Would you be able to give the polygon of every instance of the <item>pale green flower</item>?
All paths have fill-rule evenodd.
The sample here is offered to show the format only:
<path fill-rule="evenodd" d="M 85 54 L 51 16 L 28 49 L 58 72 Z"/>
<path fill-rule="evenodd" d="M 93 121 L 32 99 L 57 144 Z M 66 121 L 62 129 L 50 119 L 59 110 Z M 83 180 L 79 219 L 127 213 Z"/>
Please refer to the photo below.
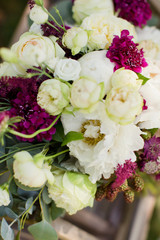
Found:
<path fill-rule="evenodd" d="M 62 41 L 64 46 L 65 46 L 70 49 L 71 49 L 72 53 L 72 55 L 76 55 L 77 54 L 85 48 L 87 44 L 88 39 L 88 35 L 87 31 L 86 31 L 79 27 L 72 27 L 71 29 L 67 30 L 67 31 L 64 35 Z"/>
<path fill-rule="evenodd" d="M 71 99 L 70 99 L 72 106 L 78 109 L 87 111 L 88 112 L 93 112 L 98 102 L 104 97 L 105 93 L 105 89 L 104 84 L 103 82 L 98 84 L 97 81 L 91 78 L 85 77 L 80 77 L 78 80 L 74 81 L 73 85 L 72 83 L 71 94 Z"/>
<path fill-rule="evenodd" d="M 54 178 L 55 180 L 53 184 L 48 184 L 48 187 L 49 197 L 53 199 L 54 200 L 57 207 L 63 208 L 70 214 L 75 214 L 77 211 L 82 209 L 88 206 L 92 207 L 93 205 L 94 200 L 97 187 L 96 184 L 92 184 L 88 178 L 88 176 L 80 173 L 66 172 L 58 170 L 53 171 Z"/>
<path fill-rule="evenodd" d="M 37 101 L 40 106 L 44 109 L 51 115 L 57 115 L 62 112 L 65 107 L 69 104 L 70 90 L 69 86 L 66 84 L 56 79 L 51 79 L 44 81 L 40 86 L 37 97 Z"/>
<path fill-rule="evenodd" d="M 13 155 L 14 160 L 13 164 L 14 178 L 18 180 L 23 185 L 35 188 L 42 187 L 46 182 L 47 181 L 52 184 L 54 180 L 54 178 L 50 170 L 52 168 L 47 164 L 49 163 L 44 163 L 45 157 L 42 153 L 38 154 L 32 157 L 29 152 L 25 151 L 20 151 Z"/>

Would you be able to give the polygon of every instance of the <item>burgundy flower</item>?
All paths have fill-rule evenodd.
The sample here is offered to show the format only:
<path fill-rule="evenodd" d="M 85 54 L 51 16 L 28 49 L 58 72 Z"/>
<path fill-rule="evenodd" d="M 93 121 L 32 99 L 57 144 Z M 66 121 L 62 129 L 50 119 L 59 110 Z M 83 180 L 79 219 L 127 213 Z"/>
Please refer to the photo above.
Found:
<path fill-rule="evenodd" d="M 144 98 L 143 103 L 144 103 L 143 106 L 143 111 L 148 109 L 148 106 L 146 104 L 146 100 Z"/>
<path fill-rule="evenodd" d="M 28 95 L 24 95 L 21 91 L 17 95 L 16 99 L 15 99 L 11 101 L 12 107 L 10 111 L 10 116 L 12 117 L 16 116 L 20 116 L 24 118 L 21 122 L 16 123 L 16 131 L 29 135 L 37 131 L 37 130 L 46 128 L 54 121 L 55 117 L 50 115 L 43 109 L 38 105 L 36 100 L 36 96 L 32 94 Z M 52 136 L 55 132 L 56 131 L 54 127 L 52 127 L 49 131 L 45 132 L 43 132 L 37 135 L 36 138 L 27 139 L 25 138 L 21 138 L 17 137 L 19 140 L 33 142 L 34 140 L 43 141 L 43 139 L 50 141 L 52 138 Z"/>
<path fill-rule="evenodd" d="M 28 4 L 31 10 L 33 8 L 35 4 L 35 1 L 33 0 L 28 0 Z"/>
<path fill-rule="evenodd" d="M 132 23 L 136 26 L 143 27 L 141 26 L 146 25 L 147 21 L 151 18 L 152 14 L 152 12 L 150 8 L 150 6 L 147 2 L 147 0 L 114 0 L 115 10 L 115 11 L 119 11 L 119 17 L 123 18 Z"/>
<path fill-rule="evenodd" d="M 160 155 L 160 137 L 155 137 L 155 136 L 151 138 L 150 139 L 145 141 L 144 146 L 144 158 L 148 160 L 157 161 L 157 160 Z"/>
<path fill-rule="evenodd" d="M 115 171 L 116 179 L 112 185 L 113 188 L 117 188 L 121 186 L 125 181 L 126 180 L 133 176 L 135 173 L 136 167 L 137 169 L 137 165 L 136 163 L 131 161 L 132 160 L 126 160 L 126 162 L 122 165 L 118 164 L 117 170 Z"/>
<path fill-rule="evenodd" d="M 43 34 L 44 36 L 48 37 L 52 35 L 53 35 L 58 38 L 61 39 L 62 39 L 62 38 L 64 34 L 64 30 L 57 26 L 53 21 L 49 21 L 52 25 L 56 27 L 59 31 L 58 31 L 48 24 L 46 23 L 41 25 L 41 30 L 42 28 Z M 68 29 L 70 29 L 70 27 L 66 25 L 65 26 L 66 31 Z"/>
<path fill-rule="evenodd" d="M 115 71 L 120 68 L 123 67 L 126 69 L 129 69 L 138 73 L 139 73 L 142 71 L 142 67 L 144 67 L 148 66 L 148 65 L 144 57 L 144 54 L 143 49 L 140 49 L 140 50 L 136 47 L 140 44 L 137 44 L 132 41 L 133 38 L 134 37 L 129 35 L 129 31 L 127 30 L 123 30 L 121 33 L 121 37 L 117 36 L 115 36 L 110 47 L 109 48 L 106 55 L 110 60 L 110 61 L 115 63 L 116 64 L 114 70 Z"/>

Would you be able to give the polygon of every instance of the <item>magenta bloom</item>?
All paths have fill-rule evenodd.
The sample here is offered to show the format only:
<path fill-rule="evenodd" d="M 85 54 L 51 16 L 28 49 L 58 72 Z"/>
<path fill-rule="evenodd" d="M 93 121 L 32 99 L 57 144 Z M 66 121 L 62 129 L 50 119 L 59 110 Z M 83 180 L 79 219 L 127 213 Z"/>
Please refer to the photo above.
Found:
<path fill-rule="evenodd" d="M 142 71 L 142 67 L 144 67 L 148 66 L 148 65 L 144 57 L 144 54 L 143 49 L 140 49 L 140 50 L 137 48 L 138 44 L 137 44 L 132 41 L 133 38 L 134 37 L 129 35 L 129 31 L 127 30 L 123 30 L 121 33 L 121 37 L 117 36 L 115 36 L 110 47 L 109 48 L 106 55 L 110 60 L 110 61 L 115 63 L 116 64 L 114 70 L 115 71 L 120 68 L 123 67 L 126 69 L 129 69 L 138 73 L 139 73 Z"/>
<path fill-rule="evenodd" d="M 143 111 L 148 109 L 148 106 L 146 105 L 146 101 L 147 100 L 143 99 L 143 103 L 144 103 L 143 107 Z"/>
<path fill-rule="evenodd" d="M 147 2 L 147 0 L 114 0 L 115 10 L 115 11 L 119 11 L 119 15 L 118 16 L 132 23 L 136 26 L 143 27 L 141 26 L 146 25 L 147 21 L 151 18 L 152 14 L 152 12 L 150 6 Z"/>
<path fill-rule="evenodd" d="M 151 138 L 150 139 L 145 141 L 144 146 L 144 158 L 148 160 L 157 161 L 157 160 L 160 155 L 160 137 L 155 137 L 155 136 Z"/>
<path fill-rule="evenodd" d="M 11 101 L 12 107 L 10 111 L 10 116 L 12 117 L 16 116 L 20 116 L 24 118 L 22 121 L 15 124 L 17 128 L 16 127 L 16 131 L 23 133 L 28 135 L 33 133 L 39 129 L 43 129 L 47 127 L 54 121 L 55 117 L 50 115 L 43 109 L 38 105 L 36 100 L 36 96 L 32 94 L 28 95 L 24 95 L 21 91 L 17 94 L 17 98 Z M 34 140 L 38 140 L 40 142 L 44 140 L 44 139 L 49 141 L 52 140 L 52 136 L 55 132 L 56 130 L 53 126 L 49 131 L 40 133 L 40 134 L 36 136 L 36 139 L 32 138 L 33 139 L 28 139 L 17 137 L 19 140 L 33 142 Z"/>
<path fill-rule="evenodd" d="M 115 171 L 116 179 L 112 185 L 113 188 L 117 188 L 121 186 L 125 181 L 126 180 L 133 176 L 135 173 L 136 168 L 137 170 L 137 165 L 136 163 L 131 161 L 131 158 L 130 160 L 126 160 L 126 162 L 122 165 L 118 164 L 117 170 Z"/>

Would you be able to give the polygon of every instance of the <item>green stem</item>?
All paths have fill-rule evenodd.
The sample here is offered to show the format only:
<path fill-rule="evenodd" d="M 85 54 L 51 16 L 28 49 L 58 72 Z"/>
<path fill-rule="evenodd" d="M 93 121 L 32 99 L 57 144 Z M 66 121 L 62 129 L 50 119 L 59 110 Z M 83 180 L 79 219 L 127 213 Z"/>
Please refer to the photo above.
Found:
<path fill-rule="evenodd" d="M 48 76 L 46 77 L 52 78 L 52 76 L 47 73 L 43 70 L 33 67 L 30 67 L 30 69 L 34 70 L 42 74 Z M 35 74 L 36 74 L 36 73 L 35 72 Z M 38 75 L 38 74 L 37 73 L 37 75 Z"/>
<path fill-rule="evenodd" d="M 67 149 L 63 151 L 56 154 L 50 156 L 46 156 L 45 159 L 46 160 L 48 160 L 52 158 L 56 158 L 58 156 L 63 154 L 70 151 L 68 150 L 70 149 Z"/>
<path fill-rule="evenodd" d="M 65 26 L 64 22 L 61 15 L 60 16 L 59 10 L 55 7 L 53 7 L 55 11 L 59 17 L 62 23 L 64 28 L 66 29 Z"/>
<path fill-rule="evenodd" d="M 48 131 L 52 128 L 59 118 L 60 118 L 61 114 L 59 114 L 56 118 L 51 124 L 50 126 L 44 129 L 40 129 L 33 133 L 34 134 L 27 135 L 16 131 L 12 129 L 9 129 L 9 132 L 12 134 L 20 137 L 29 139 L 32 138 L 36 137 L 37 135 L 43 132 L 47 132 Z"/>
<path fill-rule="evenodd" d="M 59 32 L 61 31 L 48 21 L 47 22 L 48 26 L 49 25 L 57 31 Z"/>
<path fill-rule="evenodd" d="M 60 25 L 52 15 L 52 13 L 51 15 L 49 11 L 48 13 L 48 10 L 44 8 L 43 9 L 51 18 L 56 24 L 57 26 L 66 32 L 66 29 Z M 47 23 L 48 23 L 48 22 L 47 21 Z M 59 31 L 59 30 L 58 29 L 58 31 Z"/>

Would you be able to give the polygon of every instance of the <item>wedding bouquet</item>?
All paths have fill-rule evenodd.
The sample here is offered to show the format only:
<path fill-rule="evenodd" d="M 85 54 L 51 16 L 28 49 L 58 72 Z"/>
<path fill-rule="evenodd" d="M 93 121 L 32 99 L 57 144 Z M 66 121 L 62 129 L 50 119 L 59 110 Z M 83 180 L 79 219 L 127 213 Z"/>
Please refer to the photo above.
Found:
<path fill-rule="evenodd" d="M 143 27 L 151 17 L 151 10 L 146 0 L 136 0 L 132 1 L 122 0 L 77 0 L 68 2 L 72 8 L 74 24 L 64 22 L 59 11 L 56 7 L 54 16 L 45 8 L 42 0 L 29 0 L 30 18 L 33 22 L 28 32 L 24 33 L 11 49 L 1 48 L 0 53 L 1 57 L 4 61 L 0 66 L 0 174 L 1 178 L 0 195 L 0 217 L 6 216 L 13 220 L 10 224 L 3 218 L 1 224 L 1 237 L 5 240 L 11 240 L 15 238 L 11 226 L 17 221 L 19 231 L 16 239 L 20 239 L 20 233 L 24 226 L 26 220 L 35 223 L 29 227 L 30 233 L 38 240 L 58 239 L 56 233 L 50 224 L 55 219 L 66 212 L 72 214 L 88 206 L 92 207 L 95 198 L 98 202 L 105 198 L 110 201 L 114 200 L 119 192 L 123 192 L 125 199 L 128 203 L 133 202 L 135 193 L 144 190 L 144 179 L 148 176 L 156 181 L 160 180 L 160 138 L 158 134 L 160 123 L 160 31 L 154 27 Z"/>

